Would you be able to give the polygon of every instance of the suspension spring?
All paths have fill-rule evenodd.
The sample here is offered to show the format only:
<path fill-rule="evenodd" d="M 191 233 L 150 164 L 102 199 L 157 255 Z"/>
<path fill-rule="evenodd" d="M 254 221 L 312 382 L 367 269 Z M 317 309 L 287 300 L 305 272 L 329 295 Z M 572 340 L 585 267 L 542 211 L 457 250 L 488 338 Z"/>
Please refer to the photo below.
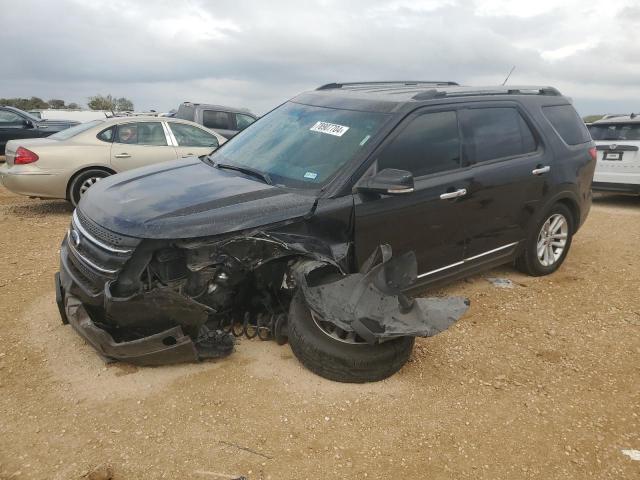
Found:
<path fill-rule="evenodd" d="M 287 316 L 282 313 L 270 313 L 262 312 L 257 314 L 252 319 L 250 311 L 246 311 L 241 320 L 235 319 L 230 316 L 223 320 L 221 327 L 225 332 L 230 333 L 235 337 L 239 337 L 243 336 L 249 339 L 257 337 L 263 341 L 275 339 L 280 344 L 286 343 L 286 324 Z"/>

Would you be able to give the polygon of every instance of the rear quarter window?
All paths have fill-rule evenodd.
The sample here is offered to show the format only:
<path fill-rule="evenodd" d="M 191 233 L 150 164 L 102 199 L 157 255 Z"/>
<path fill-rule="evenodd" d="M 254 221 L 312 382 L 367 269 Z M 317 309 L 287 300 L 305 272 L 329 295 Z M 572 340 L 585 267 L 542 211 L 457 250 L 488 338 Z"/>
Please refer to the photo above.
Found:
<path fill-rule="evenodd" d="M 575 110 L 572 105 L 559 105 L 555 106 L 548 106 L 542 107 L 543 114 L 567 145 L 576 145 L 585 143 L 591 141 L 591 137 L 586 126 Z"/>

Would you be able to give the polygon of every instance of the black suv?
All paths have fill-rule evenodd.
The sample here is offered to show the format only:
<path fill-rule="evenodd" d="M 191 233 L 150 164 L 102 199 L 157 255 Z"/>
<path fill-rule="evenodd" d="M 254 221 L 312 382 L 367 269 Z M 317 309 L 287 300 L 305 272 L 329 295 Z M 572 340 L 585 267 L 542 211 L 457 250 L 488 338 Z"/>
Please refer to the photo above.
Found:
<path fill-rule="evenodd" d="M 46 137 L 52 134 L 80 123 L 79 121 L 41 119 L 19 109 L 11 107 L 4 107 L 0 106 L 0 155 L 4 155 L 6 144 L 9 140 Z"/>
<path fill-rule="evenodd" d="M 468 304 L 461 298 L 410 298 L 408 294 L 508 262 L 533 276 L 553 273 L 565 259 L 574 235 L 584 221 L 591 205 L 590 189 L 595 165 L 595 147 L 586 128 L 567 99 L 552 87 L 469 88 L 449 82 L 389 82 L 327 85 L 295 97 L 263 117 L 209 156 L 154 165 L 103 179 L 80 202 L 61 248 L 61 269 L 56 279 L 57 300 L 64 323 L 68 322 L 107 359 L 143 364 L 157 364 L 223 356 L 233 349 L 232 335 L 289 341 L 294 354 L 312 371 L 334 380 L 356 382 L 378 380 L 395 373 L 408 359 L 416 336 L 431 336 L 445 329 L 463 314 Z"/>

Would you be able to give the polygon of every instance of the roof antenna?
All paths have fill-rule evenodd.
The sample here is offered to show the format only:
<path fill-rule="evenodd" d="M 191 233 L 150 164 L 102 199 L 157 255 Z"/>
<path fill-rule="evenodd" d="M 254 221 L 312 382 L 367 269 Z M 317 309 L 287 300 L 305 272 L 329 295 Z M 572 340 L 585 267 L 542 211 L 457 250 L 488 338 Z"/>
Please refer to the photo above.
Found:
<path fill-rule="evenodd" d="M 516 66 L 514 65 L 509 72 L 507 76 L 503 82 L 502 85 L 504 86 L 507 82 L 514 70 L 515 70 Z"/>

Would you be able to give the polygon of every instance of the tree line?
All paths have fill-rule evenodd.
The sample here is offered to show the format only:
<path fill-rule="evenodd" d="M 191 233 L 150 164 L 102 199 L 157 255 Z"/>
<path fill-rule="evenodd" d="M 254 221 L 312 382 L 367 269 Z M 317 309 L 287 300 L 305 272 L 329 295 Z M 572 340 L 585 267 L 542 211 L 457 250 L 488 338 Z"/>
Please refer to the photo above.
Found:
<path fill-rule="evenodd" d="M 64 100 L 58 99 L 51 99 L 46 101 L 38 97 L 33 96 L 30 98 L 0 98 L 0 105 L 14 107 L 25 111 L 32 110 L 55 109 L 79 109 L 80 107 L 77 103 L 73 102 L 66 104 Z M 88 98 L 87 106 L 92 110 L 104 110 L 118 112 L 134 110 L 134 105 L 132 101 L 124 97 L 116 98 L 110 94 L 104 95 L 99 94 Z"/>

